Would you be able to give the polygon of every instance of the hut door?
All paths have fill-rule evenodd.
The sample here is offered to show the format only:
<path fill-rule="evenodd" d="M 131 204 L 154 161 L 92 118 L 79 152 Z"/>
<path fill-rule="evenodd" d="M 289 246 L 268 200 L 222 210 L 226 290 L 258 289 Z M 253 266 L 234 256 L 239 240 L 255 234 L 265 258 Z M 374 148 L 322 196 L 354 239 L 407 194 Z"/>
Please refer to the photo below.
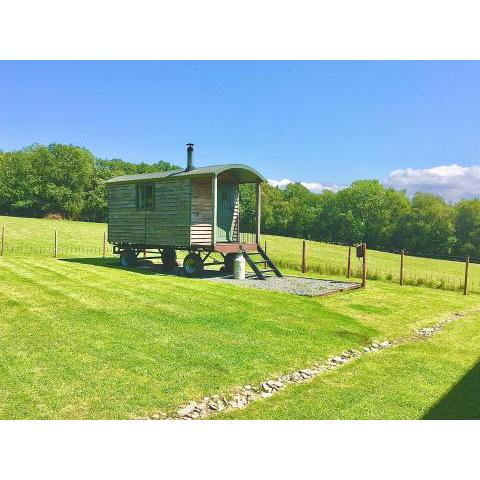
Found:
<path fill-rule="evenodd" d="M 230 242 L 235 241 L 235 230 L 236 216 L 238 205 L 238 185 L 225 183 L 218 183 L 217 192 L 217 242 Z"/>

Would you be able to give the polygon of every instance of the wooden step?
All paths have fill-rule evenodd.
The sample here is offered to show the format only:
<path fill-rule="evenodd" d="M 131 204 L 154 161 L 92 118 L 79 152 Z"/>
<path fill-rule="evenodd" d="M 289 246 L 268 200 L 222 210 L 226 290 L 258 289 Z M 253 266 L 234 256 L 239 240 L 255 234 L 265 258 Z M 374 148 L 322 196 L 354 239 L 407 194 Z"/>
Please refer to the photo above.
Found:
<path fill-rule="evenodd" d="M 272 272 L 278 277 L 282 277 L 282 274 L 273 262 L 263 250 L 260 245 L 257 245 L 257 252 L 247 252 L 241 245 L 240 249 L 242 252 L 245 259 L 250 267 L 259 279 L 265 280 L 265 274 Z M 251 257 L 253 255 L 260 255 L 263 259 L 259 261 L 254 261 Z M 256 266 L 260 264 L 264 264 L 271 268 L 260 269 Z"/>
<path fill-rule="evenodd" d="M 269 267 L 270 267 L 277 277 L 284 277 L 278 268 L 263 249 L 262 249 L 260 245 L 257 245 L 258 252 L 260 253 L 266 262 Z"/>

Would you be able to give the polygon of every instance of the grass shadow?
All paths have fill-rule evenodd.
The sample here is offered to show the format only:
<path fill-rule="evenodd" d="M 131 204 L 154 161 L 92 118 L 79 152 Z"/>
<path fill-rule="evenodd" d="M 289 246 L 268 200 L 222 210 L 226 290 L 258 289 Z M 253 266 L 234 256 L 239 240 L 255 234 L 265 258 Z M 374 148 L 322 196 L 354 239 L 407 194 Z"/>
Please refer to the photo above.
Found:
<path fill-rule="evenodd" d="M 434 420 L 467 420 L 480 419 L 480 360 L 459 382 L 455 384 L 445 396 L 426 413 L 423 419 Z"/>
<path fill-rule="evenodd" d="M 136 267 L 122 267 L 119 263 L 118 258 L 105 258 L 93 257 L 91 258 L 64 258 L 58 259 L 61 261 L 96 266 L 94 267 L 110 268 L 119 270 L 123 270 L 145 275 L 157 275 L 168 276 L 185 277 L 183 268 L 179 267 L 170 272 L 165 271 L 162 264 L 152 262 L 151 260 L 145 259 L 139 259 Z M 201 278 L 209 278 L 221 276 L 223 275 L 220 271 L 205 269 Z"/>

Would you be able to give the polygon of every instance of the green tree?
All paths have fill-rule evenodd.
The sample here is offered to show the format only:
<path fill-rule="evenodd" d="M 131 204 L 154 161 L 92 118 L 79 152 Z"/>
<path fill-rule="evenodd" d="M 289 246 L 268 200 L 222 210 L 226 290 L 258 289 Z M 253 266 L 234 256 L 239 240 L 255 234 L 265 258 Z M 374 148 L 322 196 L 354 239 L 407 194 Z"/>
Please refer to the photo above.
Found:
<path fill-rule="evenodd" d="M 284 193 L 279 188 L 270 186 L 269 184 L 264 184 L 262 187 L 262 232 L 273 234 L 278 234 L 281 232 L 286 232 L 287 226 L 287 222 L 286 203 L 284 199 Z"/>
<path fill-rule="evenodd" d="M 401 245 L 412 252 L 418 253 L 442 255 L 450 255 L 456 242 L 455 234 L 454 215 L 454 208 L 446 204 L 442 198 L 436 195 L 428 193 L 416 193 L 411 202 L 412 207 L 411 210 L 401 217 L 398 223 L 396 236 Z"/>
<path fill-rule="evenodd" d="M 34 153 L 33 146 L 23 150 L 4 153 L 2 157 L 2 164 L 0 170 L 0 211 L 3 213 L 19 215 L 35 216 L 39 214 L 39 206 L 36 197 L 36 193 L 38 189 L 38 181 L 33 161 Z"/>
<path fill-rule="evenodd" d="M 320 203 L 319 195 L 311 192 L 305 187 L 299 183 L 292 183 L 287 186 L 283 194 L 283 207 L 281 212 L 285 214 L 286 226 L 286 232 L 288 236 L 300 237 L 308 239 L 312 238 L 314 222 L 319 213 L 321 204 Z"/>
<path fill-rule="evenodd" d="M 352 183 L 350 187 L 344 189 L 333 195 L 325 196 L 325 200 L 318 220 L 325 230 L 324 238 L 334 242 L 350 244 L 366 241 L 370 246 L 392 246 L 394 239 L 395 224 L 398 216 L 409 208 L 409 202 L 404 192 L 399 192 L 392 189 L 385 189 L 378 180 L 361 180 Z"/>
<path fill-rule="evenodd" d="M 457 241 L 455 248 L 455 253 L 458 255 L 468 255 L 480 257 L 480 199 L 474 199 L 470 200 L 462 200 L 456 205 L 455 212 L 455 230 Z"/>
<path fill-rule="evenodd" d="M 86 149 L 70 145 L 52 144 L 47 147 L 39 147 L 41 154 L 34 156 L 34 164 L 39 178 L 38 199 L 42 213 L 61 213 L 65 218 L 79 219 L 84 205 L 87 192 L 92 190 L 94 174 L 94 156 Z"/>
<path fill-rule="evenodd" d="M 179 168 L 162 161 L 149 165 L 145 163 L 133 164 L 119 159 L 107 160 L 98 159 L 87 149 L 71 145 L 52 144 L 48 146 L 35 144 L 18 151 L 0 153 L 0 213 L 28 216 L 41 216 L 52 213 L 59 214 L 66 218 L 96 221 L 105 221 L 107 212 L 107 197 L 105 181 L 113 176 L 175 169 Z"/>

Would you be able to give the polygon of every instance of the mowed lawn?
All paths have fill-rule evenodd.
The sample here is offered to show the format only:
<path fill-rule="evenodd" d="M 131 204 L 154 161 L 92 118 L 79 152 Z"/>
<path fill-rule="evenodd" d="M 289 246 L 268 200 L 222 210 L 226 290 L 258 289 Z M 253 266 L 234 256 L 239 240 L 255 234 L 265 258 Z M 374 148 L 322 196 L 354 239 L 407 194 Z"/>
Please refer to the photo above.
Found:
<path fill-rule="evenodd" d="M 374 340 L 393 339 L 434 323 L 453 312 L 480 309 L 480 296 L 429 288 L 401 287 L 391 282 L 369 281 L 367 288 L 322 298 L 307 298 L 157 274 L 144 269 L 121 270 L 117 258 L 100 258 L 105 224 L 7 217 L 0 217 L 0 225 L 6 225 L 6 251 L 0 262 L 0 418 L 132 418 L 150 415 L 158 411 L 170 413 L 189 400 L 227 392 L 240 385 L 256 382 L 303 367 L 349 348 L 359 348 Z M 281 405 L 270 412 L 269 401 L 256 404 L 238 414 L 260 418 L 275 418 L 279 411 L 288 418 L 311 418 L 333 418 L 352 415 L 361 418 L 412 418 L 420 415 L 417 411 L 397 412 L 394 408 L 402 391 L 409 389 L 408 381 L 399 384 L 400 393 L 390 392 L 382 405 L 367 411 L 348 407 L 327 413 L 318 407 L 316 394 L 308 394 L 307 388 L 313 388 L 319 381 L 295 389 L 310 406 L 301 413 Z M 396 370 L 382 370 L 402 363 L 395 350 L 380 353 L 369 371 L 349 380 L 344 388 L 373 384 L 382 384 L 402 374 Z M 269 253 L 290 273 L 299 274 L 301 240 L 266 236 Z M 347 248 L 308 241 L 308 261 L 311 266 L 345 265 Z M 462 273 L 462 264 L 432 260 L 414 259 L 438 274 L 449 269 L 459 277 Z M 468 354 L 459 370 L 444 376 L 438 387 L 437 398 L 443 390 L 450 388 L 470 365 Z M 369 262 L 392 267 L 398 262 L 398 255 L 369 251 Z M 425 368 L 443 368 L 444 363 L 435 361 L 438 352 L 425 350 Z M 335 405 L 334 398 L 343 397 L 343 390 L 328 387 L 321 395 Z M 472 324 L 470 332 L 461 330 L 462 321 L 456 329 L 468 340 L 474 341 L 478 324 Z M 59 233 L 60 259 L 52 258 L 54 229 Z M 339 371 L 338 375 L 368 363 L 366 359 Z M 273 399 L 278 402 L 294 393 L 292 389 Z M 311 275 L 339 277 L 333 270 L 329 274 L 315 273 Z M 477 265 L 471 265 L 471 271 L 475 279 Z M 407 373 L 417 364 L 414 359 Z"/>
<path fill-rule="evenodd" d="M 239 385 L 258 382 L 269 377 L 303 367 L 349 348 L 358 348 L 370 342 L 409 333 L 415 328 L 431 324 L 453 311 L 476 308 L 480 303 L 478 295 L 464 297 L 458 293 L 412 287 L 401 288 L 389 283 L 371 282 L 365 291 L 358 290 L 323 298 L 305 298 L 284 294 L 210 283 L 204 280 L 154 274 L 142 269 L 124 270 L 118 268 L 116 259 L 81 258 L 60 259 L 13 255 L 0 258 L 0 418 L 118 419 L 149 415 L 159 411 L 171 412 L 188 400 L 226 392 Z"/>
<path fill-rule="evenodd" d="M 334 371 L 321 375 L 311 382 L 290 388 L 267 400 L 254 403 L 245 409 L 218 416 L 224 419 L 480 419 L 480 313 L 467 316 L 445 327 L 443 331 L 427 341 L 403 345 L 363 357 Z"/>

